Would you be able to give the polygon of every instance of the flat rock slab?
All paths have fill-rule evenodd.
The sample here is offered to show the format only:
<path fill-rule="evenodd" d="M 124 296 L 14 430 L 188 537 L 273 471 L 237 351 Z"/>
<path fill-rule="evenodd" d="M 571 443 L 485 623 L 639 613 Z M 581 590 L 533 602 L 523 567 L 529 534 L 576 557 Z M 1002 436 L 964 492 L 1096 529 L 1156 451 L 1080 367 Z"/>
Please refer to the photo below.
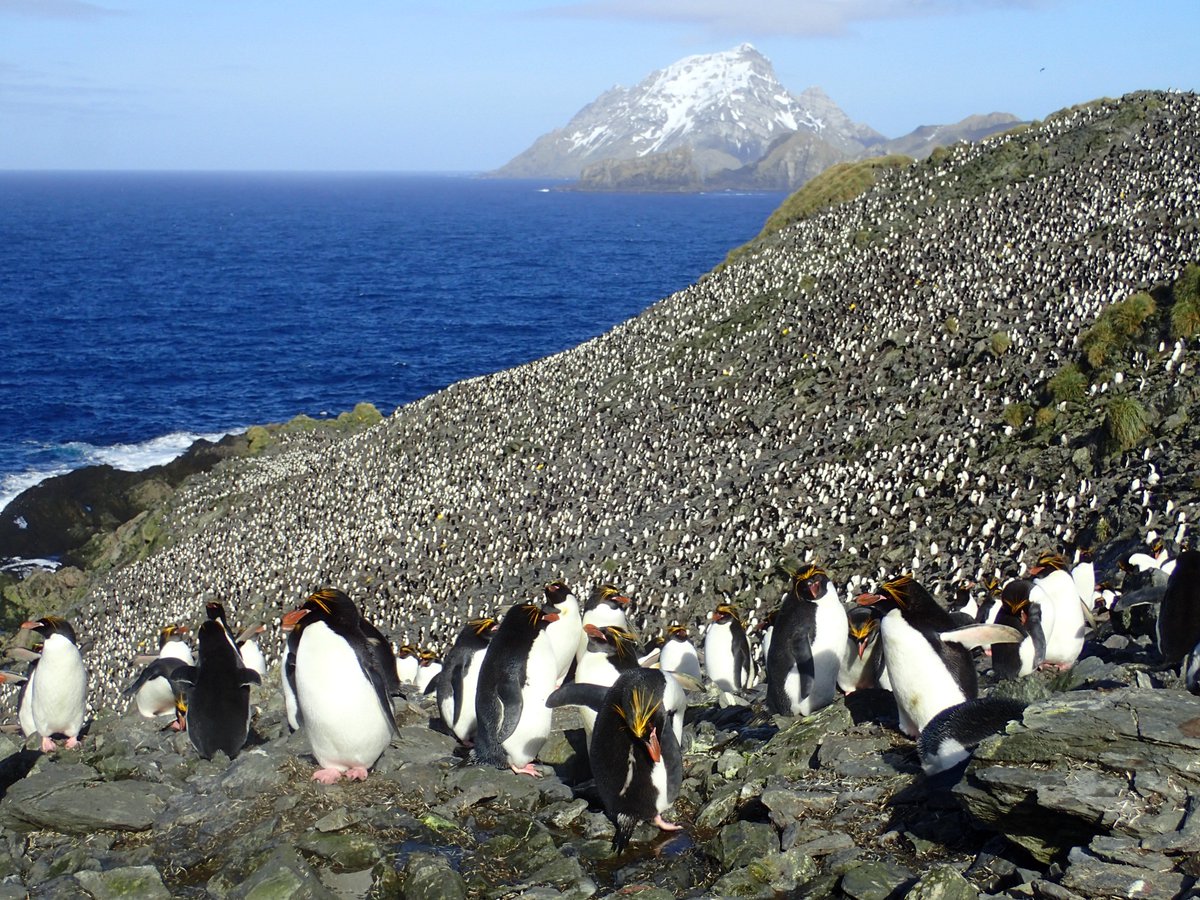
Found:
<path fill-rule="evenodd" d="M 1006 732 L 981 743 L 963 781 L 954 789 L 972 816 L 1009 837 L 1046 862 L 1073 846 L 1089 844 L 1093 837 L 1110 834 L 1142 840 L 1171 835 L 1184 825 L 1188 808 L 1200 794 L 1200 698 L 1181 691 L 1128 689 L 1114 691 L 1059 695 L 1028 707 L 1022 721 L 1012 722 Z"/>
<path fill-rule="evenodd" d="M 67 833 L 89 833 L 100 830 L 141 831 L 148 830 L 166 807 L 166 800 L 175 790 L 163 784 L 131 780 L 112 782 L 99 781 L 101 775 L 88 766 L 79 764 L 57 764 L 46 767 L 10 787 L 0 806 L 0 821 L 17 830 L 43 829 Z"/>

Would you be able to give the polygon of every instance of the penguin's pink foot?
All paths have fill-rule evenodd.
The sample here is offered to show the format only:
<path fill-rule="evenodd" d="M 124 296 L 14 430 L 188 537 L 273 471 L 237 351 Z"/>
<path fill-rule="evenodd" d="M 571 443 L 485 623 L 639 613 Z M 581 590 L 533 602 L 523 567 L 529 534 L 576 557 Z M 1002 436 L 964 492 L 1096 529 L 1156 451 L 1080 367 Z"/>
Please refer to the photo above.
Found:
<path fill-rule="evenodd" d="M 65 745 L 66 749 L 76 749 L 80 747 L 81 743 L 77 737 L 72 736 L 67 738 Z"/>
<path fill-rule="evenodd" d="M 354 781 L 365 781 L 368 776 L 368 769 L 361 767 L 355 767 L 347 770 L 344 774 L 347 780 Z"/>
<path fill-rule="evenodd" d="M 178 719 L 170 723 L 169 728 L 174 731 L 181 732 L 186 729 L 186 721 Z"/>
<path fill-rule="evenodd" d="M 474 741 L 469 739 L 465 739 L 461 741 L 462 746 L 467 749 L 473 749 L 474 745 Z"/>
<path fill-rule="evenodd" d="M 518 767 L 514 765 L 510 765 L 510 769 L 517 774 L 526 774 L 538 778 L 543 777 L 541 772 L 536 768 L 535 764 L 531 761 L 524 766 Z"/>
<path fill-rule="evenodd" d="M 667 831 L 678 831 L 683 829 L 682 825 L 675 823 L 670 823 L 663 819 L 661 813 L 654 818 L 653 822 L 660 830 Z"/>
<path fill-rule="evenodd" d="M 45 753 L 53 753 L 58 749 L 55 741 L 48 737 L 43 737 L 41 741 L 41 751 Z"/>
<path fill-rule="evenodd" d="M 335 768 L 325 768 L 317 770 L 313 775 L 311 779 L 322 784 L 329 785 L 336 783 L 342 776 L 342 771 Z"/>

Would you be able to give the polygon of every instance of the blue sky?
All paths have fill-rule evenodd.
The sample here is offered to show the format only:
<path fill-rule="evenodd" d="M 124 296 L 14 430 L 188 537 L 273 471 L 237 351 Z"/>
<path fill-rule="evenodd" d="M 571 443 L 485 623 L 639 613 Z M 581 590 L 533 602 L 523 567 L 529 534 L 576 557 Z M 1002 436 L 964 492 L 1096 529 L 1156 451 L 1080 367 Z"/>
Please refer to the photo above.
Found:
<path fill-rule="evenodd" d="M 748 40 L 772 61 L 782 83 L 795 93 L 818 84 L 852 117 L 894 138 L 919 125 L 957 121 L 968 114 L 1001 111 L 1036 119 L 1067 105 L 1144 88 L 1198 89 L 1195 37 L 1200 25 L 1199 0 L 749 0 L 596 0 L 589 2 L 478 0 L 432 3 L 397 0 L 182 2 L 175 0 L 0 0 L 0 169 L 132 169 L 478 171 L 498 167 L 614 84 L 628 86 L 685 55 L 723 50 Z"/>

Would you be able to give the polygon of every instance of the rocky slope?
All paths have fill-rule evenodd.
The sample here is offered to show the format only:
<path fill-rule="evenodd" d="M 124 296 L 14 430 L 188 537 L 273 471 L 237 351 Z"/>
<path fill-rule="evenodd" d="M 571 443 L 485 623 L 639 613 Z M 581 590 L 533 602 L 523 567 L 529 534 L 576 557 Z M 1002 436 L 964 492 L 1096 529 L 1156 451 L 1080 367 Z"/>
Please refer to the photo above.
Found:
<path fill-rule="evenodd" d="M 1197 211 L 1200 104 L 1193 95 L 1149 93 L 1070 109 L 1036 126 L 885 173 L 864 195 L 772 233 L 729 264 L 607 334 L 553 358 L 451 387 L 341 440 L 285 433 L 269 456 L 231 460 L 184 484 L 160 513 L 167 539 L 156 553 L 107 575 L 70 614 L 88 641 L 94 705 L 108 711 L 133 671 L 128 661 L 165 621 L 197 621 L 205 598 L 220 597 L 238 622 L 270 622 L 324 583 L 345 589 L 395 638 L 442 646 L 465 617 L 539 595 L 542 582 L 562 577 L 582 592 L 610 580 L 637 597 L 635 624 L 646 638 L 674 620 L 699 627 L 719 600 L 730 599 L 756 618 L 778 601 L 788 561 L 820 559 L 845 593 L 907 570 L 942 594 L 957 580 L 1013 573 L 1041 549 L 1093 545 L 1101 575 L 1114 575 L 1116 557 L 1151 531 L 1184 542 L 1197 505 L 1197 326 L 1187 331 L 1188 263 L 1200 259 Z M 604 822 L 571 791 L 586 792 L 573 773 L 536 785 L 454 763 L 418 708 L 405 714 L 413 732 L 388 753 L 377 791 L 309 786 L 298 762 L 303 739 L 283 737 L 275 694 L 261 696 L 260 746 L 227 769 L 200 763 L 142 725 L 102 711 L 83 755 L 35 763 L 12 747 L 4 837 L 15 881 L 37 886 L 148 866 L 169 890 L 245 897 L 260 881 L 368 871 L 368 879 L 429 876 L 481 896 L 556 890 L 581 896 L 648 882 L 672 893 L 756 896 L 803 886 L 808 895 L 883 896 L 912 883 L 932 866 L 959 892 L 1105 896 L 1088 878 L 1140 878 L 1167 897 L 1193 880 L 1190 768 L 1196 702 L 1157 672 L 1145 638 L 1098 634 L 1074 680 L 1047 688 L 1071 688 L 1060 717 L 1031 710 L 1013 734 L 1071 726 L 1080 756 L 1032 763 L 1106 773 L 1086 803 L 1038 787 L 1018 795 L 977 767 L 963 784 L 990 796 L 940 794 L 918 775 L 912 745 L 891 728 L 887 704 L 840 703 L 812 721 L 770 723 L 714 711 L 697 698 L 682 812 L 691 836 L 662 855 L 597 860 Z M 102 823 L 100 843 L 80 850 L 61 833 L 78 808 L 58 805 L 65 783 L 136 795 L 138 830 Z M 1063 842 L 993 838 L 1006 803 L 1092 823 Z M 1100 719 L 1122 736 L 1111 757 L 1078 738 Z M 1154 754 L 1155 779 L 1140 777 L 1150 744 L 1175 747 L 1181 775 Z M 569 766 L 569 740 L 562 731 L 543 759 Z M 66 812 L 31 822 L 11 807 L 41 805 Z M 997 765 L 1022 764 L 1003 744 L 979 754 Z M 1154 707 L 1154 731 L 1128 723 L 1143 702 Z M 517 865 L 506 841 L 523 838 L 534 850 Z M 1129 812 L 1092 821 L 1100 801 Z"/>

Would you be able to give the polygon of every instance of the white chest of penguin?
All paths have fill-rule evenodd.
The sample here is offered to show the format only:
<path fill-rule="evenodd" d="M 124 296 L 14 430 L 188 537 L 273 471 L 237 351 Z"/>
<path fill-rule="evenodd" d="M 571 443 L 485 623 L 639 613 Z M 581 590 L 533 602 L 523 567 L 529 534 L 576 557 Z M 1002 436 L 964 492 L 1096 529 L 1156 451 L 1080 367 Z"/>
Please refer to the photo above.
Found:
<path fill-rule="evenodd" d="M 961 688 L 927 638 L 919 631 L 908 624 L 897 609 L 884 616 L 881 625 L 881 639 L 884 645 L 885 664 L 897 702 L 918 730 L 922 730 L 937 713 L 966 699 Z"/>
<path fill-rule="evenodd" d="M 26 734 L 36 732 L 44 736 L 56 733 L 77 733 L 82 724 L 87 690 L 87 678 L 78 649 L 70 640 L 59 634 L 51 634 L 45 641 L 38 664 L 25 691 L 20 712 L 21 725 Z"/>
<path fill-rule="evenodd" d="M 391 728 L 374 687 L 350 644 L 323 622 L 316 622 L 306 627 L 296 652 L 295 676 L 297 700 L 303 713 L 305 728 L 317 759 L 352 766 L 372 762 L 390 741 Z M 375 757 L 364 761 L 364 748 L 366 753 L 375 752 Z"/>

